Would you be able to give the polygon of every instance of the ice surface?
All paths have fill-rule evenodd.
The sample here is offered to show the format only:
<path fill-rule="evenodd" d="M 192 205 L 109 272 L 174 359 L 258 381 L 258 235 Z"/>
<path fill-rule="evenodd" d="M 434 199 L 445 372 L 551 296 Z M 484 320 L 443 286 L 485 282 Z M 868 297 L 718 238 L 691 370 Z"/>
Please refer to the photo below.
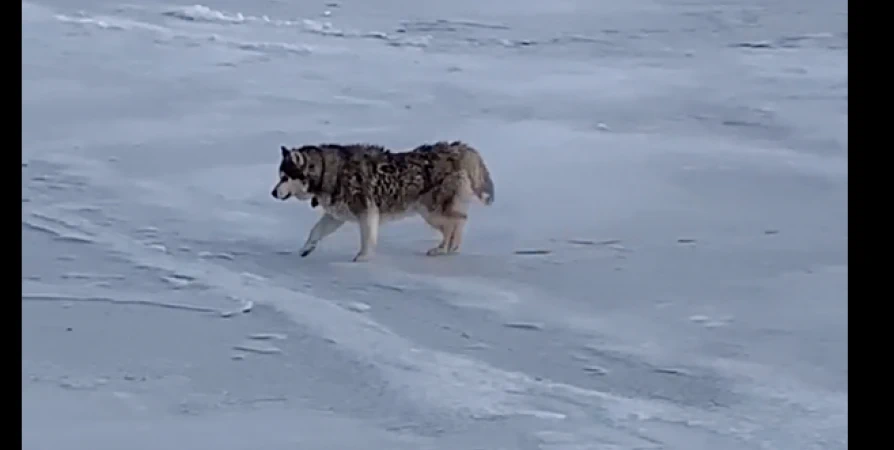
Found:
<path fill-rule="evenodd" d="M 136 2 L 106 0 L 22 1 L 23 448 L 408 449 L 847 449 L 847 4 L 843 0 L 710 2 L 706 0 L 421 2 L 408 0 Z M 437 258 L 423 256 L 436 239 L 419 219 L 383 227 L 378 256 L 368 264 L 349 263 L 360 243 L 356 227 L 344 227 L 305 259 L 296 254 L 318 214 L 306 205 L 270 199 L 281 144 L 365 141 L 402 149 L 442 138 L 473 143 L 485 156 L 501 196 L 491 208 L 473 207 L 462 254 Z"/>

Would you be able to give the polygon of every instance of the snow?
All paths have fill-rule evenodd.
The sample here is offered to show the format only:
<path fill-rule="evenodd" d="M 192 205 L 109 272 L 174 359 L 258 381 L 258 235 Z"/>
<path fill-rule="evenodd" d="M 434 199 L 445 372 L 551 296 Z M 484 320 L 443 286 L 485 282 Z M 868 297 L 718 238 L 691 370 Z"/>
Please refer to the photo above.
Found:
<path fill-rule="evenodd" d="M 23 0 L 22 317 L 23 448 L 410 449 L 847 449 L 847 380 L 847 3 L 839 0 L 710 2 L 706 0 L 491 2 L 204 0 L 202 4 L 100 0 Z M 500 195 L 492 207 L 474 206 L 461 254 L 433 259 L 423 254 L 437 239 L 419 219 L 384 226 L 376 258 L 366 263 L 350 262 L 360 243 L 356 225 L 337 231 L 305 259 L 296 254 L 319 213 L 304 204 L 271 199 L 281 145 L 364 141 L 401 149 L 440 139 L 468 141 L 484 154 Z"/>

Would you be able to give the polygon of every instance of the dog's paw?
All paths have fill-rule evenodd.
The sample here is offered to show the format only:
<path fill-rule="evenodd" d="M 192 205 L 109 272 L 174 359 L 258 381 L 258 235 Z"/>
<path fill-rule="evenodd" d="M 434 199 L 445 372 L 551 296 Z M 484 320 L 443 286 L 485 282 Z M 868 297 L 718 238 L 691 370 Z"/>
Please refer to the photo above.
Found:
<path fill-rule="evenodd" d="M 364 262 L 369 261 L 372 257 L 373 256 L 369 253 L 365 253 L 361 252 L 354 257 L 353 262 Z"/>
<path fill-rule="evenodd" d="M 312 246 L 301 248 L 300 255 L 302 258 L 308 256 L 309 254 L 315 250 L 316 246 L 314 245 Z"/>
<path fill-rule="evenodd" d="M 427 257 L 428 256 L 439 256 L 445 254 L 446 252 L 445 248 L 441 247 L 435 247 L 430 249 L 426 252 Z"/>

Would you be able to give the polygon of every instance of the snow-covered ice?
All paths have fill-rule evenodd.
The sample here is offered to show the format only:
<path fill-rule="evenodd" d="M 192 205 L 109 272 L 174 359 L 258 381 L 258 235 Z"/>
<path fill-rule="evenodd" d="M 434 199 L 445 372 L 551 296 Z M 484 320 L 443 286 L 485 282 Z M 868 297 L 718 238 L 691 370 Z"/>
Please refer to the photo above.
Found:
<path fill-rule="evenodd" d="M 404 0 L 136 2 L 116 0 L 22 1 L 23 448 L 32 449 L 536 449 L 847 449 L 847 275 L 847 3 L 843 0 L 795 0 L 419 1 Z M 419 219 L 385 226 L 375 260 L 362 264 L 349 262 L 360 243 L 355 225 L 339 230 L 306 259 L 296 254 L 318 214 L 307 205 L 270 199 L 281 144 L 364 141 L 401 149 L 438 139 L 467 141 L 483 151 L 500 194 L 494 206 L 473 208 L 462 254 L 434 259 L 423 254 L 437 239 Z"/>

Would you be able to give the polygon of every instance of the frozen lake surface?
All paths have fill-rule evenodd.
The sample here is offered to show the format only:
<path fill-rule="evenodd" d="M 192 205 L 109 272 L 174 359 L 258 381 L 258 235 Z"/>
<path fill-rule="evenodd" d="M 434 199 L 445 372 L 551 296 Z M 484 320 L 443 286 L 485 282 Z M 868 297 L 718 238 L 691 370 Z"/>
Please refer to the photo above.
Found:
<path fill-rule="evenodd" d="M 847 449 L 848 381 L 847 293 L 848 67 L 847 3 L 843 0 L 435 1 L 397 0 L 203 0 L 203 4 L 110 0 L 28 0 L 22 2 L 23 449 L 43 450 L 256 449 L 569 450 L 575 449 L 790 450 Z M 377 258 L 366 264 L 350 263 L 360 243 L 356 226 L 345 226 L 304 260 L 296 254 L 318 214 L 306 204 L 271 199 L 281 144 L 369 142 L 396 148 L 458 138 L 481 149 L 495 180 L 498 201 L 490 207 L 473 206 L 462 254 L 435 259 L 423 254 L 437 239 L 419 218 L 383 227 Z"/>

